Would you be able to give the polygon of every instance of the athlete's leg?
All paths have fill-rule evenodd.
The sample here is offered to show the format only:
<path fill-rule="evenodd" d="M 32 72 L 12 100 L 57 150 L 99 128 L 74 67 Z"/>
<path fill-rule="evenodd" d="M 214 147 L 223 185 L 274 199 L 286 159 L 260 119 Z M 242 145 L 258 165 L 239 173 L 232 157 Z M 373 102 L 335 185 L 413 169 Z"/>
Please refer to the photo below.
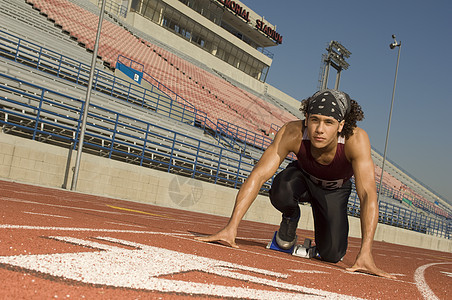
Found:
<path fill-rule="evenodd" d="M 290 249 L 296 242 L 296 230 L 298 226 L 298 222 L 300 217 L 299 201 L 308 201 L 305 199 L 308 193 L 301 171 L 296 166 L 297 162 L 294 162 L 276 176 L 273 182 L 270 192 L 270 199 L 273 206 L 283 213 L 281 224 L 276 236 L 276 243 L 283 249 Z"/>
<path fill-rule="evenodd" d="M 299 218 L 300 212 L 299 203 L 309 201 L 309 196 L 305 183 L 304 174 L 296 167 L 296 161 L 289 165 L 274 178 L 269 194 L 272 205 L 278 210 L 283 213 L 283 216 L 289 218 Z"/>
<path fill-rule="evenodd" d="M 313 199 L 311 202 L 314 220 L 316 248 L 322 259 L 329 262 L 337 262 L 342 259 L 346 252 L 347 247 L 348 231 L 349 227 L 347 213 L 347 206 L 348 200 L 351 190 L 351 182 L 349 181 L 341 188 L 334 190 L 326 190 L 319 187 L 310 182 L 308 184 Z"/>

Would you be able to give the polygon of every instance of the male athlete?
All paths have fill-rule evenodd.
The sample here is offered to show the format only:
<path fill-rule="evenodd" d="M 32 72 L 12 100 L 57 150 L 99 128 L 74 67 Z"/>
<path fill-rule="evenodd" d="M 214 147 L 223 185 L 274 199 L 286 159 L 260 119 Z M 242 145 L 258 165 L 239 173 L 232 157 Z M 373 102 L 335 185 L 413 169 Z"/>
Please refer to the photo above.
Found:
<path fill-rule="evenodd" d="M 362 238 L 361 247 L 353 266 L 346 270 L 364 272 L 390 278 L 396 278 L 381 270 L 375 265 L 371 252 L 373 240 L 378 220 L 378 207 L 373 164 L 369 139 L 366 132 L 356 126 L 356 122 L 362 120 L 364 116 L 360 106 L 345 93 L 337 90 L 325 89 L 302 101 L 300 110 L 304 113 L 305 119 L 287 123 L 279 130 L 272 143 L 265 151 L 251 173 L 238 192 L 233 212 L 227 225 L 217 233 L 206 237 L 196 237 L 202 241 L 223 241 L 238 249 L 235 240 L 239 223 L 257 196 L 262 185 L 273 176 L 289 153 L 295 153 L 298 160 L 291 163 L 275 177 L 269 194 L 271 202 L 282 214 L 282 221 L 275 238 L 280 248 L 290 249 L 296 241 L 296 231 L 300 215 L 299 202 L 307 202 L 311 204 L 314 218 L 315 238 L 315 250 L 311 253 L 322 260 L 335 263 L 341 260 L 346 253 L 348 232 L 347 204 L 352 184 L 350 180 L 354 174 L 356 190 L 361 204 L 361 224 Z"/>

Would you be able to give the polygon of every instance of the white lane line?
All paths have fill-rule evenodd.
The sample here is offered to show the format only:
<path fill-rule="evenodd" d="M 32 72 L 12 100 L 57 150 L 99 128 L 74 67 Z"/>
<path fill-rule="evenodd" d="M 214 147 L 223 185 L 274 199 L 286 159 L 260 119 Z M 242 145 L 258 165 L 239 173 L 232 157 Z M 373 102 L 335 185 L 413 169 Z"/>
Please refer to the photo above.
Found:
<path fill-rule="evenodd" d="M 66 227 L 39 226 L 17 225 L 0 224 L 0 229 L 13 229 L 34 230 L 38 230 L 61 231 L 68 231 L 91 232 L 101 232 L 124 233 L 133 233 L 152 234 L 171 235 L 175 234 L 168 233 L 151 231 L 129 230 L 106 229 L 100 228 L 88 228 Z"/>
<path fill-rule="evenodd" d="M 55 215 L 49 214 L 39 213 L 23 211 L 23 213 L 27 214 L 36 215 L 51 217 L 61 218 L 72 219 L 71 217 L 63 216 L 59 215 Z"/>
<path fill-rule="evenodd" d="M 97 212 L 105 214 L 122 215 L 128 215 L 136 217 L 137 216 L 145 217 L 146 218 L 157 219 L 168 218 L 166 217 L 160 217 L 147 215 L 143 215 L 134 213 L 128 213 L 120 211 L 121 212 L 115 211 L 111 211 L 94 209 L 71 206 L 63 205 L 58 205 L 38 202 L 26 200 L 20 200 L 12 198 L 4 197 L 0 196 L 0 200 L 4 200 L 9 201 L 22 203 L 29 204 L 33 204 L 47 206 L 60 208 L 78 210 L 84 211 Z"/>
<path fill-rule="evenodd" d="M 295 273 L 311 274 L 329 274 L 328 272 L 315 270 L 305 270 L 295 269 L 291 269 L 288 271 L 297 272 Z"/>
<path fill-rule="evenodd" d="M 107 229 L 103 228 L 87 228 L 65 227 L 36 226 L 18 225 L 0 224 L 0 229 L 10 229 L 33 230 L 56 231 L 65 231 L 88 232 L 96 232 L 119 233 L 129 233 L 146 234 L 157 235 L 170 236 L 179 238 L 188 237 L 194 237 L 194 235 L 189 233 L 175 233 L 152 231 L 130 230 Z M 187 238 L 188 240 L 197 241 L 192 238 L 191 239 Z"/>
<path fill-rule="evenodd" d="M 414 276 L 414 279 L 417 287 L 424 299 L 433 300 L 439 299 L 430 288 L 428 284 L 426 282 L 424 275 L 424 273 L 427 268 L 435 265 L 452 264 L 452 262 L 444 262 L 442 263 L 432 263 L 424 265 L 416 269 Z"/>
<path fill-rule="evenodd" d="M 147 228 L 146 226 L 142 226 L 133 224 L 128 224 L 116 222 L 107 221 L 106 223 L 117 225 L 123 226 L 136 227 L 143 228 Z"/>

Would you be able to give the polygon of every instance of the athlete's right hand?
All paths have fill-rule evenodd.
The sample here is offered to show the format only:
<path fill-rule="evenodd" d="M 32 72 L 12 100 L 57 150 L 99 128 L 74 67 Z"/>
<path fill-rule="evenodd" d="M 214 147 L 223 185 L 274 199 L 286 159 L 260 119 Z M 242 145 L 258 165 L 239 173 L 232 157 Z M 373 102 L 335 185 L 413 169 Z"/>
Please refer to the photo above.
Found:
<path fill-rule="evenodd" d="M 233 229 L 228 229 L 230 228 L 226 227 L 221 230 L 215 234 L 207 236 L 203 236 L 195 237 L 196 240 L 207 242 L 212 242 L 221 241 L 226 243 L 230 246 L 234 248 L 239 248 L 235 241 L 236 235 L 237 235 L 237 231 Z"/>

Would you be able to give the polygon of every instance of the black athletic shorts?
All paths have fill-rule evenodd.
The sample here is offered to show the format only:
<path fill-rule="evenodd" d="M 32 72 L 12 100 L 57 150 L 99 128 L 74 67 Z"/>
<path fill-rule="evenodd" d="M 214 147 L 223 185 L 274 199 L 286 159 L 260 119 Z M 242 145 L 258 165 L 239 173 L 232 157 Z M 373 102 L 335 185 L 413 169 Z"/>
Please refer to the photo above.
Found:
<path fill-rule="evenodd" d="M 280 211 L 287 217 L 296 217 L 300 212 L 299 203 L 308 202 L 311 204 L 314 219 L 315 239 L 316 246 L 322 259 L 331 262 L 338 262 L 346 254 L 348 233 L 349 227 L 347 213 L 347 205 L 349 196 L 351 192 L 351 181 L 349 180 L 340 188 L 332 190 L 325 189 L 311 181 L 298 167 L 298 162 L 295 161 L 290 164 L 274 178 L 270 192 L 270 200 L 274 207 Z"/>

